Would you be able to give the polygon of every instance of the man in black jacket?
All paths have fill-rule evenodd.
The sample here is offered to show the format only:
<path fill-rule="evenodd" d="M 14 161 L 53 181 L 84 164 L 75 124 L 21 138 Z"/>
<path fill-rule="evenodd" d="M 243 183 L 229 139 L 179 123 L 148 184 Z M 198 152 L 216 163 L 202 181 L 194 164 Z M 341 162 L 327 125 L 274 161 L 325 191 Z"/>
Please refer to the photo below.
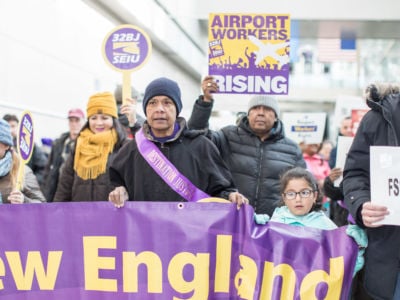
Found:
<path fill-rule="evenodd" d="M 187 130 L 185 119 L 179 116 L 182 108 L 181 94 L 180 89 L 176 82 L 166 78 L 159 78 L 152 81 L 146 88 L 143 101 L 143 110 L 147 118 L 141 130 L 135 134 L 135 138 L 122 147 L 110 166 L 110 180 L 115 189 L 109 194 L 109 200 L 117 207 L 122 207 L 126 201 L 197 201 L 203 198 L 214 197 L 224 198 L 240 205 L 248 201 L 237 190 L 233 183 L 232 175 L 222 160 L 213 144 L 199 132 Z"/>
<path fill-rule="evenodd" d="M 68 111 L 68 119 L 69 131 L 62 134 L 52 145 L 51 151 L 48 160 L 45 170 L 44 178 L 45 182 L 44 187 L 44 194 L 47 202 L 52 202 L 57 188 L 58 182 L 62 167 L 65 161 L 74 145 L 74 143 L 85 121 L 85 116 L 82 110 L 78 108 L 74 108 Z"/>
<path fill-rule="evenodd" d="M 281 200 L 279 183 L 280 175 L 286 170 L 295 166 L 306 167 L 301 150 L 297 144 L 285 136 L 283 124 L 279 118 L 279 107 L 275 98 L 268 96 L 261 95 L 251 98 L 248 104 L 248 113 L 238 121 L 238 125 L 231 125 L 223 128 L 219 131 L 209 131 L 208 136 L 217 146 L 223 159 L 232 173 L 235 184 L 240 192 L 245 196 L 258 214 L 267 214 L 271 216 L 274 210 L 279 204 Z M 213 93 L 218 92 L 218 87 L 212 76 L 206 76 L 202 83 L 203 94 L 196 101 L 188 124 L 189 128 L 198 129 L 203 129 L 207 128 L 213 105 Z"/>
<path fill-rule="evenodd" d="M 363 117 L 347 156 L 344 170 L 343 189 L 345 202 L 350 212 L 358 225 L 365 228 L 368 236 L 368 246 L 365 253 L 365 278 L 364 282 L 367 292 L 375 299 L 400 299 L 400 226 L 374 224 L 384 219 L 389 213 L 388 208 L 371 202 L 371 192 L 370 188 L 373 183 L 370 182 L 370 146 L 400 146 L 400 100 L 399 87 L 391 85 L 372 85 L 367 88 L 366 99 L 367 105 L 372 109 Z"/>

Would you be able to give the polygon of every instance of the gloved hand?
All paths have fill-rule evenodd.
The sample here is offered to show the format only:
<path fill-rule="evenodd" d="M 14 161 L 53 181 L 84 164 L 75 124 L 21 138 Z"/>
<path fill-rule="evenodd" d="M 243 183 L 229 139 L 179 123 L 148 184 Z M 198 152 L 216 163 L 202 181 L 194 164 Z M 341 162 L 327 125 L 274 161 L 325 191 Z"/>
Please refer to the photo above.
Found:
<path fill-rule="evenodd" d="M 265 214 L 254 214 L 254 222 L 255 220 L 256 224 L 265 225 L 270 219 L 269 215 Z"/>
<path fill-rule="evenodd" d="M 358 226 L 356 225 L 347 225 L 346 232 L 347 235 L 353 238 L 359 247 L 355 268 L 353 274 L 353 278 L 357 272 L 363 267 L 364 263 L 364 256 L 365 248 L 367 247 L 368 243 L 367 235 L 366 235 L 365 231 Z"/>

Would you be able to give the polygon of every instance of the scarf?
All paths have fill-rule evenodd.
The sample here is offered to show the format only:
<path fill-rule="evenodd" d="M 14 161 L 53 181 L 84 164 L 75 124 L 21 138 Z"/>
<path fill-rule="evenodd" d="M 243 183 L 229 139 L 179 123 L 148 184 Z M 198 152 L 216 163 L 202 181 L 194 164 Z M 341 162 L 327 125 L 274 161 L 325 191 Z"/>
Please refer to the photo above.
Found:
<path fill-rule="evenodd" d="M 109 154 L 113 151 L 115 145 L 118 139 L 115 129 L 108 130 L 100 133 L 94 134 L 90 129 L 86 128 L 80 134 L 77 140 L 76 150 L 74 160 L 74 169 L 79 177 L 85 180 L 90 179 L 95 179 L 100 175 L 105 173 Z"/>
<path fill-rule="evenodd" d="M 12 163 L 13 163 L 11 151 L 7 151 L 2 159 L 0 159 L 0 177 L 2 177 L 6 175 L 11 171 Z"/>
<path fill-rule="evenodd" d="M 174 130 L 172 134 L 170 136 L 162 137 L 155 137 L 150 128 L 150 134 L 156 142 L 157 141 L 161 143 L 164 143 L 171 139 L 175 137 L 177 133 L 180 129 L 179 123 L 177 122 L 175 122 L 174 126 Z"/>

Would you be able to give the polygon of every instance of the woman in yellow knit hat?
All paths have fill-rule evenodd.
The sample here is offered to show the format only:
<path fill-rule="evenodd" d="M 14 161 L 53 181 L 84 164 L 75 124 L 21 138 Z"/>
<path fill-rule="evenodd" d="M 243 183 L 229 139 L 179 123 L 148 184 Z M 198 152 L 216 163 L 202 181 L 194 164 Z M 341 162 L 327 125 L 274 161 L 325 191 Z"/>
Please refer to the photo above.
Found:
<path fill-rule="evenodd" d="M 87 114 L 88 120 L 80 132 L 76 142 L 75 148 L 67 160 L 63 169 L 61 175 L 54 198 L 54 202 L 79 201 L 107 201 L 110 191 L 110 187 L 108 171 L 108 166 L 114 157 L 115 153 L 119 150 L 126 140 L 126 134 L 118 120 L 117 106 L 114 96 L 109 92 L 95 94 L 89 98 L 87 106 Z"/>

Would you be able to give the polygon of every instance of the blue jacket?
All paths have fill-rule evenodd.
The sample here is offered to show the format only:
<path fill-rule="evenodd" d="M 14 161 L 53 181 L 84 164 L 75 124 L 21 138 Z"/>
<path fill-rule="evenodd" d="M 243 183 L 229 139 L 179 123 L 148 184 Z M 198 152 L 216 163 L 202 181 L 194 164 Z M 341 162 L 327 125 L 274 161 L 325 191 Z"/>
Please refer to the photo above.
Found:
<path fill-rule="evenodd" d="M 313 211 L 303 216 L 297 216 L 292 214 L 289 210 L 287 206 L 283 206 L 275 209 L 270 221 L 280 222 L 281 223 L 299 226 L 303 226 L 312 227 L 320 229 L 328 230 L 337 228 L 336 224 L 327 217 L 324 212 L 320 211 Z"/>

